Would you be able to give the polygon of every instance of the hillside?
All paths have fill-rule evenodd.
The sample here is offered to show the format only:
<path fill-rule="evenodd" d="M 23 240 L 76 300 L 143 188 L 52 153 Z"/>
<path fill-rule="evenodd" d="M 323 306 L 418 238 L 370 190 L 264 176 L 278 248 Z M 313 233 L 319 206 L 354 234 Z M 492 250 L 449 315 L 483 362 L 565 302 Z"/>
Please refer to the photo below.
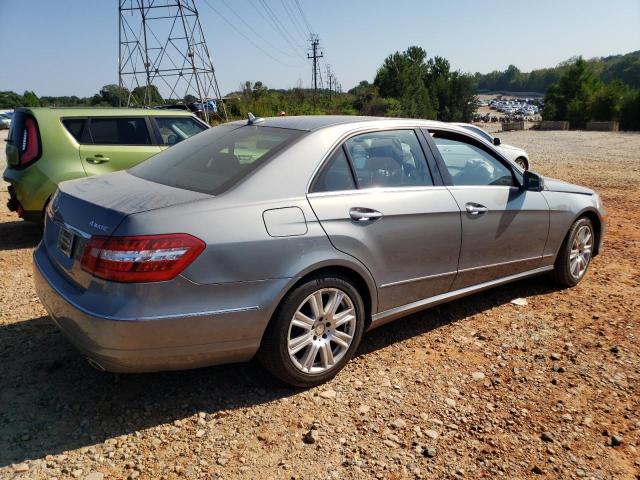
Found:
<path fill-rule="evenodd" d="M 560 75 L 571 65 L 575 62 L 575 58 L 571 58 L 553 67 L 534 70 L 530 72 L 521 72 L 516 66 L 510 65 L 505 71 L 494 71 L 486 74 L 476 73 L 474 77 L 478 91 L 541 92 L 545 92 L 548 86 L 559 79 Z M 607 83 L 618 80 L 634 88 L 640 88 L 640 50 L 621 55 L 615 55 L 604 57 L 598 57 L 587 60 L 594 68 L 602 80 Z"/>

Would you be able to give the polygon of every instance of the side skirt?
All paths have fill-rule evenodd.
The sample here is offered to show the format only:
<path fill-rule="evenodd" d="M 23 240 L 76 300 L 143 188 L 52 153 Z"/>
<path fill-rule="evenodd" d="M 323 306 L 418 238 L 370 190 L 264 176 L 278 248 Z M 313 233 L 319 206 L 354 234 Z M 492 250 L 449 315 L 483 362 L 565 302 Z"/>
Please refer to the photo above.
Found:
<path fill-rule="evenodd" d="M 368 330 L 374 329 L 403 316 L 441 304 L 456 299 L 481 291 L 528 277 L 538 275 L 553 270 L 553 265 L 551 265 L 508 276 L 460 289 L 448 292 L 374 314 Z"/>

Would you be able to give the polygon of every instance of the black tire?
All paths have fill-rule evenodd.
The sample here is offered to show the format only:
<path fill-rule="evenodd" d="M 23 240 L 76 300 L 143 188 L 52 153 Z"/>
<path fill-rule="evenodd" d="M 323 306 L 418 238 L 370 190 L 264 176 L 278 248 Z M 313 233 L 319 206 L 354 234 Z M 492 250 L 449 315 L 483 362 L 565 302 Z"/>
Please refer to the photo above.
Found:
<path fill-rule="evenodd" d="M 527 159 L 523 157 L 519 157 L 514 161 L 525 170 L 527 170 L 529 169 L 529 165 Z"/>
<path fill-rule="evenodd" d="M 575 221 L 566 236 L 564 241 L 557 256 L 553 272 L 554 280 L 560 285 L 564 287 L 572 287 L 578 284 L 586 274 L 593 254 L 593 248 L 595 245 L 595 233 L 592 222 L 587 217 L 582 217 Z M 591 252 L 584 268 L 578 276 L 571 272 L 571 252 L 577 233 L 584 227 L 588 228 L 590 232 L 592 240 Z"/>
<path fill-rule="evenodd" d="M 365 309 L 361 295 L 348 278 L 337 275 L 328 274 L 309 279 L 288 293 L 281 302 L 265 332 L 257 358 L 265 369 L 284 382 L 299 387 L 312 387 L 323 383 L 334 377 L 352 357 L 359 345 L 364 331 L 365 319 Z M 341 358 L 329 369 L 320 373 L 308 373 L 301 370 L 294 363 L 289 354 L 288 344 L 290 324 L 294 315 L 305 300 L 316 291 L 327 288 L 339 290 L 348 296 L 353 305 L 355 312 L 355 326 L 351 343 Z"/>

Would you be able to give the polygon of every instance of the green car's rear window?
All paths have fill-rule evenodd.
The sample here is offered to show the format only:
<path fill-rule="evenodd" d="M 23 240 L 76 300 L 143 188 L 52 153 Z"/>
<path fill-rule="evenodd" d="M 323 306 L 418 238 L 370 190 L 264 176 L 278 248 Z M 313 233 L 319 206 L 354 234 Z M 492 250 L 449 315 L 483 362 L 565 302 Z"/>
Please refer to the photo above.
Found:
<path fill-rule="evenodd" d="M 179 143 L 130 169 L 129 173 L 144 179 L 170 186 L 191 190 L 213 195 L 218 195 L 245 178 L 248 174 L 263 164 L 302 135 L 303 131 L 279 128 L 254 126 L 223 125 L 203 132 Z"/>

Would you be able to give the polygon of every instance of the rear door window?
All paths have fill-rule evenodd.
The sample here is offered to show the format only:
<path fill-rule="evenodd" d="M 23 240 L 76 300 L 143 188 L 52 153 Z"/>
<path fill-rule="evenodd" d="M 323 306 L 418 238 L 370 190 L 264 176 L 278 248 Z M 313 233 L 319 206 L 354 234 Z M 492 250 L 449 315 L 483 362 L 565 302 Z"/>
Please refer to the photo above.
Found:
<path fill-rule="evenodd" d="M 92 138 L 94 144 L 103 145 L 149 145 L 152 143 L 145 118 L 92 118 L 90 122 L 90 129 Z"/>
<path fill-rule="evenodd" d="M 348 160 L 342 147 L 340 147 L 333 155 L 314 182 L 310 192 L 325 192 L 347 190 L 353 190 L 356 188 L 352 173 L 349 165 Z"/>
<path fill-rule="evenodd" d="M 254 126 L 223 125 L 206 131 L 162 152 L 128 171 L 141 178 L 166 185 L 214 195 L 218 195 L 248 176 L 253 171 L 288 146 L 305 133 L 299 130 Z"/>
<path fill-rule="evenodd" d="M 346 141 L 345 145 L 352 160 L 359 188 L 392 187 L 421 186 L 433 186 L 433 181 L 427 165 L 425 156 L 415 132 L 411 130 L 392 130 L 390 131 L 372 132 L 355 136 Z"/>
<path fill-rule="evenodd" d="M 164 145 L 173 145 L 207 129 L 206 126 L 192 118 L 186 117 L 178 117 L 174 118 L 170 117 L 156 117 L 155 120 L 157 125 Z"/>

